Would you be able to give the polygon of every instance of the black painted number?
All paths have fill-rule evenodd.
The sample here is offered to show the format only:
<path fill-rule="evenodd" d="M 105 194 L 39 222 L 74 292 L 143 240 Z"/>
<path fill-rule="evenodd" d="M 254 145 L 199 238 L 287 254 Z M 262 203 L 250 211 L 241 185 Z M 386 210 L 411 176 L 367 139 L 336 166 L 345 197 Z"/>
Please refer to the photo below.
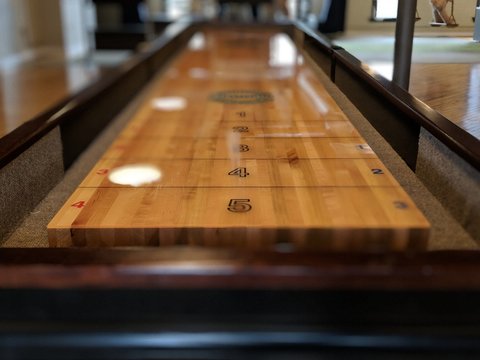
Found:
<path fill-rule="evenodd" d="M 243 177 L 247 177 L 249 174 L 247 171 L 246 167 L 239 167 L 229 172 L 228 175 Z"/>
<path fill-rule="evenodd" d="M 372 173 L 375 175 L 383 175 L 384 173 L 385 172 L 381 169 L 375 168 L 376 169 L 371 169 Z"/>
<path fill-rule="evenodd" d="M 365 144 L 360 144 L 356 146 L 357 149 L 361 151 L 365 151 L 366 152 L 371 151 L 371 149 L 369 145 Z"/>
<path fill-rule="evenodd" d="M 250 203 L 250 199 L 230 199 L 227 209 L 232 212 L 247 212 L 251 210 L 252 209 L 252 205 Z"/>
<path fill-rule="evenodd" d="M 394 201 L 393 203 L 395 207 L 396 208 L 402 210 L 408 209 L 409 208 L 408 204 L 403 201 Z"/>
<path fill-rule="evenodd" d="M 248 145 L 242 144 L 240 144 L 239 147 L 239 152 L 248 152 L 250 150 Z"/>
<path fill-rule="evenodd" d="M 246 116 L 246 112 L 244 111 L 239 111 L 241 112 L 237 112 L 237 115 L 242 118 L 245 118 Z"/>
<path fill-rule="evenodd" d="M 233 132 L 241 132 L 239 133 L 245 132 L 249 132 L 249 128 L 245 126 L 234 126 L 236 127 L 232 127 Z"/>

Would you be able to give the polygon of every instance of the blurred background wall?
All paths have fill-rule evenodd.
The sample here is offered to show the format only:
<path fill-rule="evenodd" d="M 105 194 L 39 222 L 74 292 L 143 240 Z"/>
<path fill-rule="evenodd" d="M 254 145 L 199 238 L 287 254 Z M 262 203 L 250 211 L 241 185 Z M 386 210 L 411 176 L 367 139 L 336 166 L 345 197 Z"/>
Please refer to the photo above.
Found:
<path fill-rule="evenodd" d="M 106 1 L 97 1 L 96 11 L 92 0 L 0 0 L 0 59 L 18 56 L 25 56 L 41 49 L 54 49 L 68 59 L 85 56 L 91 46 L 91 34 L 97 20 L 104 25 L 115 25 L 126 20 L 121 8 L 117 4 Z M 421 18 L 416 24 L 416 31 L 449 34 L 460 32 L 473 33 L 474 25 L 472 18 L 475 14 L 476 0 L 455 0 L 455 17 L 459 26 L 453 29 L 431 27 L 432 13 L 429 0 L 418 0 L 418 12 Z M 366 31 L 391 33 L 395 26 L 395 22 L 372 22 L 372 0 L 346 0 L 345 32 Z M 152 13 L 166 18 L 179 16 L 186 12 L 215 15 L 217 8 L 215 0 L 145 0 L 144 6 L 140 10 L 139 15 L 148 10 Z M 287 0 L 292 16 L 299 16 L 316 27 L 325 0 Z M 395 4 L 397 0 L 387 0 Z M 268 11 L 262 13 L 269 15 Z"/>

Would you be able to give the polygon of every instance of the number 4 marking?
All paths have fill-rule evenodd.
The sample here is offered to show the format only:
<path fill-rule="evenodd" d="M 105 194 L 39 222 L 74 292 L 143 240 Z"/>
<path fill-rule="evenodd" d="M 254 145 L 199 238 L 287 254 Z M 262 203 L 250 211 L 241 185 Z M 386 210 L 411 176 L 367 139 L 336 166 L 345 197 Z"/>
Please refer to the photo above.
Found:
<path fill-rule="evenodd" d="M 247 171 L 246 167 L 239 167 L 229 172 L 228 175 L 243 177 L 248 177 L 246 176 L 250 175 Z"/>
<path fill-rule="evenodd" d="M 80 209 L 82 208 L 86 205 L 86 201 L 79 201 L 75 203 L 70 206 L 73 207 Z"/>

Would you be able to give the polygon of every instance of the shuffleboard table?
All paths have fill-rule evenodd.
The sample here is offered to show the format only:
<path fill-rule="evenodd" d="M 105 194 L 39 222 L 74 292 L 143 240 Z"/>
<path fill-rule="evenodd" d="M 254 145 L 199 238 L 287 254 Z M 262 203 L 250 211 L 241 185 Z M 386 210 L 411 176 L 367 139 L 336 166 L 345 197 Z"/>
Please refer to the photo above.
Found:
<path fill-rule="evenodd" d="M 42 359 L 244 359 L 249 357 L 262 359 L 380 357 L 397 353 L 399 358 L 468 357 L 479 352 L 480 257 L 474 237 L 480 155 L 478 141 L 349 54 L 303 24 L 244 25 L 181 21 L 170 25 L 161 36 L 97 82 L 20 126 L 0 140 L 0 358 Z M 456 218 L 441 205 L 447 182 L 443 170 L 455 179 L 452 195 L 461 205 L 463 219 Z"/>
<path fill-rule="evenodd" d="M 279 246 L 297 250 L 327 249 L 371 251 L 425 249 L 430 225 L 329 94 L 287 34 L 273 30 L 238 32 L 211 28 L 196 33 L 184 49 L 153 82 L 148 93 L 126 127 L 49 224 L 49 241 L 51 246 L 66 247 L 189 245 L 274 249 Z"/>

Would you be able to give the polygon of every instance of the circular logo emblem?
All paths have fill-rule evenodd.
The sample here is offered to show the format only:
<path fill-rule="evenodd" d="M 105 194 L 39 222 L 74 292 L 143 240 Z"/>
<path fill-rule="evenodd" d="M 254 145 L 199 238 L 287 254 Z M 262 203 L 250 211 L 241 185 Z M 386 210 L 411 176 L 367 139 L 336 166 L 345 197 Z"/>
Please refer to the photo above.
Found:
<path fill-rule="evenodd" d="M 210 100 L 227 104 L 258 104 L 273 101 L 273 97 L 272 93 L 253 90 L 232 90 L 230 91 L 222 91 L 211 94 L 209 98 Z"/>

